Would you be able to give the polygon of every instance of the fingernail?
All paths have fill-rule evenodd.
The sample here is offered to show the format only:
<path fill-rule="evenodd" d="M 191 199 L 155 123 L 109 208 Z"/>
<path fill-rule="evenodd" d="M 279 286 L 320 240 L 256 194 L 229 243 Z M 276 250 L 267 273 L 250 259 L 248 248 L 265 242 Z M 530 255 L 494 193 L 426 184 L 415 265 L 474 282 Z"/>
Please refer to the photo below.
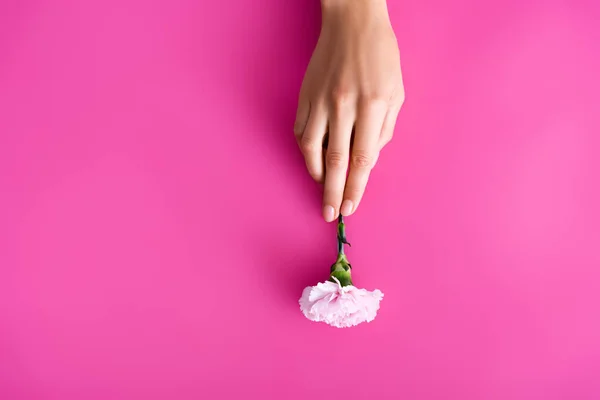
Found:
<path fill-rule="evenodd" d="M 353 210 L 353 202 L 350 200 L 347 199 L 343 201 L 341 209 L 341 213 L 343 216 L 347 216 L 351 214 Z"/>
<path fill-rule="evenodd" d="M 326 222 L 332 222 L 334 219 L 334 208 L 331 206 L 326 205 L 323 209 L 323 216 Z"/>

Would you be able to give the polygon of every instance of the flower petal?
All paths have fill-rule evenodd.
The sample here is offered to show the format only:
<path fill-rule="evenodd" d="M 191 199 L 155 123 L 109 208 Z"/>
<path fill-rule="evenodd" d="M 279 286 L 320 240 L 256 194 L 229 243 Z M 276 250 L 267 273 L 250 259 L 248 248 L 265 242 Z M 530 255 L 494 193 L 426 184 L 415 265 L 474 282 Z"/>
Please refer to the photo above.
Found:
<path fill-rule="evenodd" d="M 337 283 L 329 281 L 305 288 L 299 301 L 300 307 L 304 315 L 312 321 L 323 322 L 336 327 L 347 327 L 354 326 L 363 322 L 369 322 L 373 320 L 376 315 L 383 297 L 383 293 L 379 290 L 369 291 L 357 288 L 351 285 L 343 287 Z"/>

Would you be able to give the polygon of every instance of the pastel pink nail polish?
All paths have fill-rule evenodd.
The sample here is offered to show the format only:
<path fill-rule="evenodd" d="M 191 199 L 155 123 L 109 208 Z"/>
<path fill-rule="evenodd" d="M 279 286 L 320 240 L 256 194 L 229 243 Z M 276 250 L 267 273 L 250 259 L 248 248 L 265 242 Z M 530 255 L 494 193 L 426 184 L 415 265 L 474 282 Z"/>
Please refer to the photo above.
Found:
<path fill-rule="evenodd" d="M 326 222 L 332 222 L 334 219 L 334 213 L 335 211 L 333 207 L 328 205 L 325 205 L 323 209 L 323 216 Z"/>
<path fill-rule="evenodd" d="M 341 209 L 341 213 L 343 216 L 347 216 L 351 214 L 353 210 L 353 202 L 350 200 L 347 199 L 343 201 Z"/>

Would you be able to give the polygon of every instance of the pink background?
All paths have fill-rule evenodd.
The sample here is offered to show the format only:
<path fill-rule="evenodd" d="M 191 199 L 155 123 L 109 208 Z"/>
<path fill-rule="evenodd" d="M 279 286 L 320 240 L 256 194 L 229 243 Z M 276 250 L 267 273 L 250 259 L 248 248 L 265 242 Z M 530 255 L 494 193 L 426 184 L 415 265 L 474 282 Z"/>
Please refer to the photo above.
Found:
<path fill-rule="evenodd" d="M 317 399 L 600 399 L 600 138 L 600 7 L 596 1 L 545 1 L 417 0 L 389 1 L 402 52 L 407 98 L 392 144 L 383 152 L 359 212 L 347 221 L 357 285 L 383 290 L 386 296 L 376 321 L 343 331 L 305 320 L 296 303 L 303 287 L 325 279 L 335 251 L 335 229 L 320 218 L 320 188 L 309 179 L 292 135 L 297 92 L 319 28 L 317 0 L 140 1 L 3 0 L 0 11 L 0 399 L 238 399 L 242 398 Z"/>

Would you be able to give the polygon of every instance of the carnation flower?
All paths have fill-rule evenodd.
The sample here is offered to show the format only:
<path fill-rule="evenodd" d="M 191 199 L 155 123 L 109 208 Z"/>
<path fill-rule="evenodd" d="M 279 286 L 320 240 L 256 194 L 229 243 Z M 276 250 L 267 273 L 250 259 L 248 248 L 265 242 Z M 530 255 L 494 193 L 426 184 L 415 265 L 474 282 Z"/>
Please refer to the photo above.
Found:
<path fill-rule="evenodd" d="M 338 256 L 336 261 L 331 267 L 329 281 L 305 288 L 299 301 L 301 311 L 309 320 L 326 323 L 339 328 L 354 326 L 365 321 L 369 322 L 374 319 L 379 308 L 379 304 L 383 297 L 383 293 L 379 290 L 370 291 L 363 289 L 356 288 L 353 284 L 351 277 L 351 266 L 344 252 L 344 244 L 350 244 L 346 241 L 344 218 L 340 216 L 337 235 L 338 243 Z"/>

